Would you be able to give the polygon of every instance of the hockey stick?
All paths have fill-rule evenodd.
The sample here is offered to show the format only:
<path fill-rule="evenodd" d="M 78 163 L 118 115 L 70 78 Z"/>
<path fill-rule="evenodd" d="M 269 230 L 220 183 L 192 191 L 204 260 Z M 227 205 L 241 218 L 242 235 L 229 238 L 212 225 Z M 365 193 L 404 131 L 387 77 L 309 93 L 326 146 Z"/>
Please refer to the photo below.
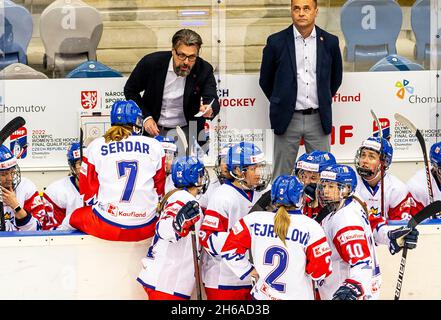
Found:
<path fill-rule="evenodd" d="M 196 288 L 197 298 L 198 300 L 202 300 L 201 278 L 200 271 L 199 263 L 198 250 L 196 239 L 196 234 L 194 224 L 191 229 L 191 236 L 193 256 L 193 261 L 195 273 Z M 188 159 L 189 153 L 188 143 L 185 134 L 180 126 L 176 127 L 177 134 L 180 140 L 182 141 L 184 148 L 186 156 Z"/>
<path fill-rule="evenodd" d="M 380 188 L 381 196 L 381 213 L 384 218 L 386 215 L 384 211 L 384 173 L 385 175 L 384 160 L 381 156 L 381 152 L 384 150 L 383 147 L 383 137 L 382 128 L 378 118 L 372 109 L 371 110 L 371 115 L 373 116 L 374 120 L 376 123 L 379 131 L 379 135 L 381 144 L 380 159 L 380 164 L 381 184 Z"/>
<path fill-rule="evenodd" d="M 435 215 L 441 211 L 441 201 L 439 199 L 425 207 L 409 220 L 407 224 L 407 228 L 413 229 L 420 223 L 430 217 Z M 406 261 L 407 255 L 407 250 L 406 246 L 404 246 L 401 259 L 400 266 L 397 283 L 396 287 L 394 300 L 399 300 L 402 287 L 403 280 Z"/>
<path fill-rule="evenodd" d="M 429 196 L 429 203 L 433 203 L 433 191 L 430 172 L 430 167 L 429 165 L 427 153 L 425 141 L 420 130 L 416 128 L 416 126 L 401 114 L 395 113 L 394 118 L 399 122 L 406 126 L 407 128 L 411 130 L 414 135 L 416 136 L 422 150 L 423 154 L 423 158 L 425 167 L 427 184 Z M 436 218 L 435 215 L 434 218 Z"/>
<path fill-rule="evenodd" d="M 84 139 L 83 134 L 83 130 L 80 126 L 80 134 L 79 138 L 80 150 L 80 158 L 82 162 L 83 156 L 83 145 Z"/>
<path fill-rule="evenodd" d="M 22 117 L 18 116 L 7 123 L 0 132 L 0 145 L 2 145 L 7 138 L 13 133 L 21 127 L 25 125 L 25 121 Z M 0 184 L 0 231 L 4 231 L 6 230 L 6 226 L 4 214 L 3 196 L 2 187 Z"/>

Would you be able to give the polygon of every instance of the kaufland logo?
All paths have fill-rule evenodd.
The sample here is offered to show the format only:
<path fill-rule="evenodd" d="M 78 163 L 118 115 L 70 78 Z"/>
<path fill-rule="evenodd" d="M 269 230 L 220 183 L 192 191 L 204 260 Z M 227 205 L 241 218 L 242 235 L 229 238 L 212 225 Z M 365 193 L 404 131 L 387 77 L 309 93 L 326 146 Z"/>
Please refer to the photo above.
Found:
<path fill-rule="evenodd" d="M 398 88 L 398 90 L 396 93 L 396 95 L 399 99 L 404 100 L 406 91 L 411 95 L 414 93 L 414 87 L 409 85 L 410 83 L 408 80 L 404 79 L 402 80 L 404 81 L 397 81 L 395 85 L 396 88 Z"/>
<path fill-rule="evenodd" d="M 361 100 L 361 93 L 359 93 L 355 95 L 343 95 L 340 93 L 336 93 L 333 98 L 333 102 L 339 103 L 356 102 L 360 102 Z"/>

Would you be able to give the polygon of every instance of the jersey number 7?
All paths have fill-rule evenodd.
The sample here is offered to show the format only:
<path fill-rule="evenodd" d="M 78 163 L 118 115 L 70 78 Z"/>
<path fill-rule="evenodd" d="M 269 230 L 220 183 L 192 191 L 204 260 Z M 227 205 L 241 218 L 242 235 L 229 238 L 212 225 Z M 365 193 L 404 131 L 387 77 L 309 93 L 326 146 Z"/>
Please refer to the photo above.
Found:
<path fill-rule="evenodd" d="M 126 183 L 122 195 L 121 202 L 130 202 L 135 186 L 138 170 L 138 161 L 120 161 L 122 162 L 117 162 L 118 178 L 126 177 Z"/>

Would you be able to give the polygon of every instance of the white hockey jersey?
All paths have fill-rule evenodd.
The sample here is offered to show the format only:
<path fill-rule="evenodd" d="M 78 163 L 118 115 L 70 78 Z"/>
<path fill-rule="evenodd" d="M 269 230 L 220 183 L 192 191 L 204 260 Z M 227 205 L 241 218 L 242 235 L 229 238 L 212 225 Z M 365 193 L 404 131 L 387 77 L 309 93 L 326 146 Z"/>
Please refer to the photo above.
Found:
<path fill-rule="evenodd" d="M 219 187 L 209 200 L 205 213 L 204 219 L 201 226 L 200 239 L 202 245 L 205 249 L 202 253 L 202 277 L 205 287 L 226 290 L 230 289 L 251 288 L 251 278 L 248 276 L 243 279 L 239 279 L 225 263 L 219 254 L 221 251 L 230 230 L 238 220 L 247 215 L 251 208 L 259 198 L 261 194 L 251 191 L 245 191 L 235 187 L 231 182 L 227 181 Z"/>
<path fill-rule="evenodd" d="M 166 176 L 165 189 L 165 190 L 164 194 L 166 194 L 171 191 L 175 189 L 176 189 L 173 182 L 172 177 L 172 175 L 170 174 Z"/>
<path fill-rule="evenodd" d="M 364 294 L 360 299 L 378 299 L 381 282 L 381 277 L 377 259 L 373 237 L 370 224 L 360 204 L 351 198 L 346 200 L 344 207 L 337 211 L 326 216 L 321 223 L 331 248 L 332 274 L 323 281 L 318 281 L 318 286 L 321 299 L 326 300 L 332 299 L 333 295 L 342 284 L 348 279 L 358 282 L 363 287 Z"/>
<path fill-rule="evenodd" d="M 55 222 L 54 229 L 61 230 L 66 230 L 73 229 L 68 223 L 70 216 L 75 209 L 83 207 L 84 203 L 82 194 L 81 196 L 75 182 L 75 178 L 72 176 L 67 176 L 63 178 L 53 182 L 44 190 L 43 196 L 48 205 L 46 207 L 49 215 L 53 216 Z"/>
<path fill-rule="evenodd" d="M 155 219 L 158 196 L 164 195 L 165 173 L 165 155 L 160 143 L 155 139 L 144 136 L 133 135 L 121 141 L 106 143 L 103 137 L 93 140 L 86 150 L 86 154 L 82 162 L 80 177 L 80 194 L 84 195 L 84 200 L 88 202 L 93 199 L 93 212 L 100 218 L 108 223 L 122 228 L 139 227 L 145 226 Z"/>
<path fill-rule="evenodd" d="M 171 195 L 167 201 L 156 226 L 155 236 L 146 256 L 142 261 L 143 267 L 137 279 L 143 286 L 159 291 L 188 299 L 190 298 L 195 285 L 192 239 L 190 234 L 183 238 L 177 235 L 172 226 L 173 220 L 180 208 L 189 201 L 197 199 L 188 192 L 184 190 L 180 190 Z M 196 235 L 199 230 L 201 222 L 201 218 L 195 225 Z"/>
<path fill-rule="evenodd" d="M 259 278 L 251 292 L 254 298 L 258 300 L 314 300 L 313 280 L 321 280 L 330 275 L 331 271 L 330 257 L 331 251 L 324 232 L 320 225 L 315 221 L 306 216 L 300 211 L 290 211 L 291 222 L 285 239 L 286 245 L 280 240 L 274 230 L 274 222 L 275 212 L 256 211 L 240 219 L 230 231 L 222 250 L 223 260 L 239 278 L 243 279 L 255 268 L 259 274 Z M 246 259 L 245 254 L 250 249 L 253 259 L 253 265 Z"/>
<path fill-rule="evenodd" d="M 427 183 L 426 173 L 425 169 L 421 169 L 412 176 L 407 183 L 407 186 L 415 201 L 416 201 L 417 211 L 421 210 L 423 208 L 429 204 L 429 195 Z M 433 201 L 441 200 L 441 189 L 438 185 L 432 173 L 430 173 L 433 195 Z"/>
<path fill-rule="evenodd" d="M 201 195 L 201 196 L 198 201 L 202 209 L 204 210 L 208 207 L 208 203 L 210 199 L 215 193 L 221 185 L 221 184 L 217 177 L 213 178 L 210 178 L 210 183 L 205 193 Z"/>
<path fill-rule="evenodd" d="M 393 175 L 386 173 L 384 179 L 384 208 L 385 212 L 381 214 L 381 179 L 375 188 L 370 187 L 366 181 L 364 181 L 357 173 L 357 186 L 356 191 L 366 203 L 370 214 L 377 216 L 383 214 L 386 219 L 391 220 L 403 220 L 401 219 L 409 220 L 416 212 L 416 204 L 405 184 Z"/>
<path fill-rule="evenodd" d="M 16 220 L 14 208 L 4 205 L 4 214 L 6 226 L 6 231 L 32 231 L 41 230 L 42 226 L 39 220 L 44 222 L 46 218 L 46 212 L 41 198 L 34 183 L 25 177 L 22 177 L 20 182 L 15 190 L 16 197 L 19 204 L 28 214 L 25 219 L 21 219 L 21 221 Z"/>

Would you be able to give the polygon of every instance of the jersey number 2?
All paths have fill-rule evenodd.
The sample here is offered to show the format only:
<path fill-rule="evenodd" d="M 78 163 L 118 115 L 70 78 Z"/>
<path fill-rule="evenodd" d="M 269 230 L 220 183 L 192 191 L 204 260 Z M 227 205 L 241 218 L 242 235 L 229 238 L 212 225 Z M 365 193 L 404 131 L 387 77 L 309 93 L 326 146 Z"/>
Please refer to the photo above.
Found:
<path fill-rule="evenodd" d="M 126 182 L 121 200 L 121 201 L 126 202 L 130 202 L 131 197 L 135 188 L 134 188 L 138 171 L 138 161 L 122 161 L 117 163 L 118 171 L 118 178 L 126 177 Z"/>
<path fill-rule="evenodd" d="M 274 265 L 274 260 L 276 255 L 278 258 L 278 263 L 273 271 L 267 276 L 265 280 L 271 287 L 280 292 L 284 292 L 285 290 L 286 284 L 282 283 L 277 283 L 276 281 L 285 271 L 287 267 L 288 259 L 288 252 L 283 248 L 278 246 L 274 246 L 269 248 L 265 253 L 264 258 L 264 265 Z"/>

